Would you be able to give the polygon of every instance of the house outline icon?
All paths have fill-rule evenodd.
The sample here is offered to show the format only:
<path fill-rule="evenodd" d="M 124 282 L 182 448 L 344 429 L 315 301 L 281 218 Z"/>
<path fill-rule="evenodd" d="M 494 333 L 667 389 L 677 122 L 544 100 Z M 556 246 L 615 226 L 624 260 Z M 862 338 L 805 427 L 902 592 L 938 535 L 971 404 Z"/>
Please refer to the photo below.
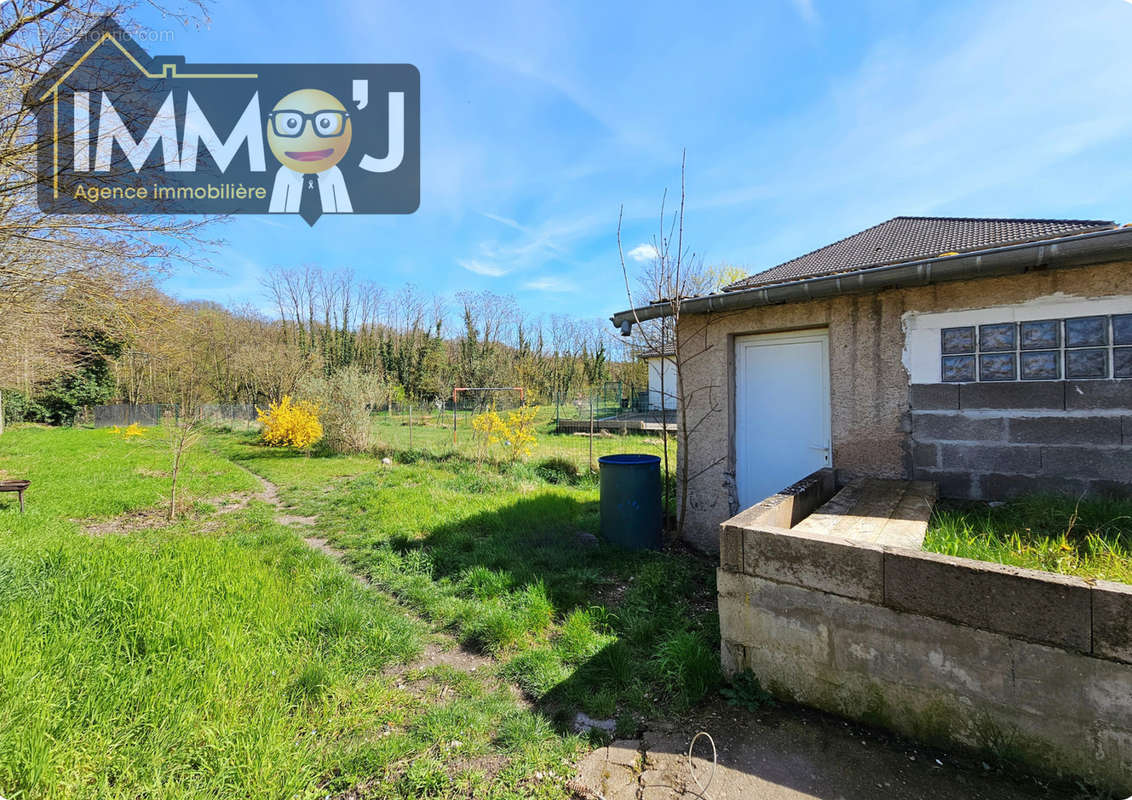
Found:
<path fill-rule="evenodd" d="M 182 72 L 183 57 L 169 57 L 167 61 L 149 56 L 111 17 L 105 17 L 82 38 L 98 37 L 88 49 L 72 61 L 69 57 L 78 50 L 78 45 L 70 51 L 60 61 L 27 95 L 28 102 L 44 103 L 51 96 L 53 121 L 52 134 L 52 160 L 53 164 L 52 185 L 53 198 L 59 198 L 59 89 L 74 72 L 92 55 L 107 42 L 112 43 L 136 68 L 142 77 L 150 79 L 258 79 L 258 73 L 211 72 Z M 142 60 L 161 69 L 155 72 L 144 65 Z"/>

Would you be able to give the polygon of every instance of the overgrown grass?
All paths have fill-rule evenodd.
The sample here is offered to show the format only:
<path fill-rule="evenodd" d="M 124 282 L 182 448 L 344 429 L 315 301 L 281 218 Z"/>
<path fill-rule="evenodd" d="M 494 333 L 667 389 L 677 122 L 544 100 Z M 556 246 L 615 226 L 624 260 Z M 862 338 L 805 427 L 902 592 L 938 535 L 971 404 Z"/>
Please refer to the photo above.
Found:
<path fill-rule="evenodd" d="M 924 544 L 925 549 L 940 553 L 1096 579 L 1132 582 L 1132 501 L 1101 498 L 1076 499 L 1057 495 L 1035 495 L 1018 498 L 996 507 L 983 503 L 940 502 L 933 514 Z"/>
<path fill-rule="evenodd" d="M 436 456 L 393 451 L 394 466 L 366 457 L 321 458 L 282 456 L 254 445 L 250 437 L 232 434 L 214 440 L 222 452 L 280 485 L 299 513 L 317 516 L 320 533 L 348 553 L 352 566 L 433 624 L 451 631 L 468 646 L 497 658 L 504 666 L 504 674 L 537 699 L 564 725 L 576 710 L 603 717 L 673 712 L 695 703 L 719 685 L 718 632 L 713 565 L 682 553 L 626 553 L 606 545 L 588 546 L 585 535 L 598 533 L 597 479 L 553 454 L 557 437 L 539 436 L 539 450 L 527 464 L 477 460 L 451 452 Z M 615 437 L 607 452 L 634 450 L 639 437 Z"/>
<path fill-rule="evenodd" d="M 146 429 L 142 437 L 123 439 L 107 429 L 55 428 L 28 425 L 13 427 L 0 436 L 0 477 L 31 479 L 32 483 L 26 495 L 28 513 L 22 522 L 34 527 L 53 519 L 93 519 L 104 518 L 168 502 L 172 456 L 160 428 Z M 227 460 L 199 446 L 187 452 L 180 492 L 184 498 L 205 498 L 256 487 L 256 481 Z M 0 513 L 16 507 L 17 499 L 14 494 L 0 494 Z M 5 517 L 0 526 L 20 523 Z"/>
<path fill-rule="evenodd" d="M 525 709 L 489 675 L 455 673 L 442 667 L 391 672 L 392 665 L 411 663 L 429 634 L 424 625 L 379 592 L 362 587 L 338 565 L 274 522 L 272 509 L 260 503 L 227 515 L 205 511 L 169 527 L 95 537 L 82 534 L 75 519 L 141 509 L 165 496 L 158 453 L 98 431 L 28 428 L 13 429 L 0 438 L 0 469 L 34 479 L 28 514 L 0 506 L 0 741 L 0 793 L 9 798 L 320 798 L 359 789 L 375 797 L 563 797 L 565 777 L 580 741 L 557 734 L 540 714 Z M 186 477 L 201 497 L 254 486 L 255 480 L 227 460 L 200 449 Z M 532 591 L 527 614 L 542 615 Z"/>

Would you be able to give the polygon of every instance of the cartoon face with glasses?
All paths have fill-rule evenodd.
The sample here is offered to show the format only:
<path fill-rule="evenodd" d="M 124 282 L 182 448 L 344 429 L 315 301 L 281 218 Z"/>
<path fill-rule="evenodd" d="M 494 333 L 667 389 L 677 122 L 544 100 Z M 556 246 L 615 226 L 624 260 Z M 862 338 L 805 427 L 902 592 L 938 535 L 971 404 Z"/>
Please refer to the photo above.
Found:
<path fill-rule="evenodd" d="M 351 213 L 352 209 L 342 174 L 336 165 L 345 156 L 352 138 L 351 122 L 347 110 L 339 100 L 329 93 L 315 89 L 304 89 L 285 95 L 268 115 L 267 140 L 272 152 L 282 165 L 276 175 L 269 206 L 269 213 L 300 213 L 312 225 L 319 213 Z"/>

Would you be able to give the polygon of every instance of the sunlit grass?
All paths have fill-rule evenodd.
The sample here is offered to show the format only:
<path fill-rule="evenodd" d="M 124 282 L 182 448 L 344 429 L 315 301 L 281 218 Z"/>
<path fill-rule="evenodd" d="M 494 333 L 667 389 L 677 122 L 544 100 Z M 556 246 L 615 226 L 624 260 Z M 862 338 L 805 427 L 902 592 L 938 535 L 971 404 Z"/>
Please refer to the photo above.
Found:
<path fill-rule="evenodd" d="M 671 553 L 628 554 L 586 540 L 597 528 L 597 479 L 586 470 L 587 440 L 541 434 L 535 457 L 512 465 L 487 453 L 383 447 L 362 457 L 307 456 L 258 446 L 254 434 L 211 433 L 193 452 L 183 479 L 196 513 L 160 530 L 127 527 L 101 537 L 82 533 L 84 522 L 162 505 L 169 484 L 167 453 L 156 430 L 127 440 L 104 431 L 26 426 L 0 435 L 0 471 L 33 480 L 26 515 L 0 495 L 0 781 L 5 798 L 316 798 L 353 791 L 378 797 L 566 797 L 565 782 L 583 741 L 567 732 L 574 712 L 617 718 L 620 733 L 633 734 L 638 720 L 683 709 L 713 689 L 719 680 L 712 564 Z M 260 501 L 225 515 L 200 500 L 259 488 L 249 469 L 279 484 L 284 503 L 318 520 L 314 532 L 345 550 L 352 568 L 375 583 L 366 589 L 330 558 L 310 549 Z M 497 667 L 466 674 L 448 667 L 411 668 L 431 626 L 492 657 Z M 647 437 L 595 439 L 595 452 L 646 451 Z M 495 677 L 496 672 L 539 700 L 527 709 Z"/>
<path fill-rule="evenodd" d="M 945 554 L 1096 579 L 1132 582 L 1132 501 L 1100 498 L 1077 499 L 1055 495 L 1035 495 L 1016 499 L 995 507 L 982 503 L 941 502 L 933 513 L 924 545 L 925 549 Z"/>
<path fill-rule="evenodd" d="M 573 457 L 563 457 L 561 441 L 574 438 L 540 433 L 534 455 L 525 462 L 512 463 L 448 450 L 435 454 L 382 448 L 395 463 L 386 466 L 375 456 L 307 458 L 296 454 L 279 455 L 255 444 L 252 435 L 228 434 L 213 440 L 218 450 L 286 488 L 284 496 L 300 514 L 315 516 L 320 533 L 346 552 L 353 567 L 434 624 L 454 633 L 466 645 L 506 663 L 507 674 L 564 721 L 574 710 L 611 717 L 682 708 L 700 699 L 718 685 L 718 625 L 714 607 L 714 572 L 710 563 L 667 553 L 627 553 L 606 545 L 588 547 L 582 535 L 598 533 L 598 479 Z M 603 437 L 603 452 L 641 452 L 642 436 Z"/>

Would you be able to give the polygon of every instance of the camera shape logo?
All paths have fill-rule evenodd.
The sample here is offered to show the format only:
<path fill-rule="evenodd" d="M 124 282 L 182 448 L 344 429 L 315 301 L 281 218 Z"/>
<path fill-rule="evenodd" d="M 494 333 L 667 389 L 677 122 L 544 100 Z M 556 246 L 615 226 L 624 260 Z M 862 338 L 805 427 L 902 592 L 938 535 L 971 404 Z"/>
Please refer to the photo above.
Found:
<path fill-rule="evenodd" d="M 411 64 L 186 64 L 182 57 L 151 57 L 110 18 L 105 18 L 81 39 L 24 97 L 37 118 L 37 204 L 46 213 L 72 214 L 298 214 L 311 226 L 325 214 L 412 214 L 420 204 L 420 76 Z"/>

